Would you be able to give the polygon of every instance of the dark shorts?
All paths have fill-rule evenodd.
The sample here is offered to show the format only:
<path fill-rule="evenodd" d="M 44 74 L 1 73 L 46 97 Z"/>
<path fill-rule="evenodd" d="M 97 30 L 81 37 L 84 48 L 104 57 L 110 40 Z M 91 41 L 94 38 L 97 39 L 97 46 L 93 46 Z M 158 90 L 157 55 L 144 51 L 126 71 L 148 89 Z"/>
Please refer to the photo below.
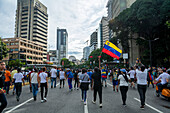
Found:
<path fill-rule="evenodd" d="M 134 82 L 135 81 L 134 78 L 131 78 L 131 82 Z"/>
<path fill-rule="evenodd" d="M 118 80 L 112 80 L 112 82 L 114 86 L 118 85 Z"/>
<path fill-rule="evenodd" d="M 103 78 L 102 76 L 102 81 L 106 81 L 107 78 Z"/>

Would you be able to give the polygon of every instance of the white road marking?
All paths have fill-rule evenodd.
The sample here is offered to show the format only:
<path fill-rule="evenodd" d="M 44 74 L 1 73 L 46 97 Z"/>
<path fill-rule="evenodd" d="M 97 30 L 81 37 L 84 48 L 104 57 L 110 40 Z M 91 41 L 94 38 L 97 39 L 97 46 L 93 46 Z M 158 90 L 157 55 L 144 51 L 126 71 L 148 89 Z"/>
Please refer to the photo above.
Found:
<path fill-rule="evenodd" d="M 155 108 L 150 105 L 145 103 L 145 105 L 159 113 L 163 113 L 163 112 Z M 139 99 L 135 98 L 133 98 L 139 102 L 141 102 Z"/>
<path fill-rule="evenodd" d="M 87 102 L 85 106 L 84 104 L 84 113 L 88 113 L 88 109 Z"/>
<path fill-rule="evenodd" d="M 18 105 L 10 110 L 4 113 L 9 113 L 13 111 L 27 103 L 32 100 L 34 99 L 32 98 L 30 98 L 30 99 Z M 58 86 L 60 84 L 58 83 L 56 86 Z M 88 113 L 88 112 L 87 111 L 87 113 Z"/>
<path fill-rule="evenodd" d="M 30 98 L 30 99 L 22 103 L 17 106 L 6 112 L 4 113 L 9 113 L 22 106 L 32 100 L 34 99 L 32 98 Z"/>

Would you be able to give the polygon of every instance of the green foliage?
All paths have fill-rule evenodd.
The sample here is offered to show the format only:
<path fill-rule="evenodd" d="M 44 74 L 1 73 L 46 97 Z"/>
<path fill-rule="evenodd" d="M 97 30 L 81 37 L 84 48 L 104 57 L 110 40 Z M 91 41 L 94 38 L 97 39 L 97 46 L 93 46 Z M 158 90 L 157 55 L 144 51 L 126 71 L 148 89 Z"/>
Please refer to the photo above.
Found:
<path fill-rule="evenodd" d="M 16 67 L 14 66 L 21 67 L 26 64 L 25 63 L 25 62 L 18 61 L 20 60 L 18 58 L 17 60 L 13 60 L 9 61 L 9 66 L 12 67 Z"/>
<path fill-rule="evenodd" d="M 64 67 L 69 67 L 74 64 L 71 63 L 73 62 L 71 62 L 66 58 L 62 58 L 64 59 L 61 59 L 60 65 L 62 65 L 63 60 L 64 62 L 64 63 L 63 67 L 66 68 Z"/>
<path fill-rule="evenodd" d="M 6 46 L 6 44 L 1 41 L 1 36 L 0 39 L 0 53 L 2 53 L 0 56 L 0 60 L 1 60 L 6 57 L 7 57 L 8 54 L 7 54 L 9 50 Z"/>
<path fill-rule="evenodd" d="M 131 34 L 137 33 L 138 35 L 137 44 L 139 44 L 141 48 L 142 46 L 144 50 L 144 51 L 141 57 L 144 61 L 141 62 L 147 61 L 145 63 L 145 64 L 149 64 L 149 53 L 149 45 L 148 40 L 154 40 L 155 38 L 159 38 L 159 40 L 152 42 L 152 49 L 153 63 L 156 67 L 156 64 L 159 65 L 163 64 L 165 67 L 166 63 L 168 66 L 169 64 L 170 59 L 169 59 L 170 53 L 167 51 L 170 51 L 170 40 L 169 42 L 170 36 L 170 31 L 169 30 L 170 26 L 169 21 L 170 23 L 170 0 L 137 0 L 131 7 L 125 10 L 121 13 L 120 12 L 119 16 L 109 22 L 109 26 L 112 31 L 116 33 L 117 36 L 116 36 L 114 40 L 119 39 L 121 40 L 121 43 L 123 47 L 123 51 L 125 52 L 129 52 L 129 49 L 128 40 L 133 38 Z M 138 38 L 141 37 L 142 37 L 146 40 L 142 40 Z M 168 60 L 164 60 L 164 59 L 168 59 Z"/>

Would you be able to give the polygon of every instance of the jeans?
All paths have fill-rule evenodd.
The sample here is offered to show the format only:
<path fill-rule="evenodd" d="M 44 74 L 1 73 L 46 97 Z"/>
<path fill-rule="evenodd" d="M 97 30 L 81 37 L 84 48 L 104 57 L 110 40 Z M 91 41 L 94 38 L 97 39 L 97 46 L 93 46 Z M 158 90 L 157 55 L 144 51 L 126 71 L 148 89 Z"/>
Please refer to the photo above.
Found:
<path fill-rule="evenodd" d="M 45 99 L 44 98 L 45 97 L 46 99 L 48 90 L 47 86 L 47 83 L 42 83 L 40 84 L 41 88 L 41 100 Z M 45 96 L 43 97 L 44 89 L 45 87 Z"/>
<path fill-rule="evenodd" d="M 51 78 L 51 87 L 53 87 L 53 81 L 54 83 L 54 87 L 56 87 L 56 78 Z"/>
<path fill-rule="evenodd" d="M 147 89 L 147 85 L 140 85 L 138 84 L 137 86 L 140 97 L 142 107 L 143 106 L 145 105 L 145 94 Z"/>
<path fill-rule="evenodd" d="M 99 88 L 94 88 L 94 103 L 96 100 L 97 94 L 98 92 L 100 104 L 102 104 L 102 87 L 97 87 Z"/>
<path fill-rule="evenodd" d="M 148 88 L 151 82 L 152 85 L 154 89 L 154 87 L 153 80 L 148 80 Z"/>
<path fill-rule="evenodd" d="M 38 92 L 38 83 L 32 83 L 33 96 L 34 97 L 36 97 Z"/>
<path fill-rule="evenodd" d="M 10 81 L 6 82 L 5 83 L 4 90 L 6 90 L 6 94 L 10 94 L 9 93 Z"/>
<path fill-rule="evenodd" d="M 0 113 L 2 112 L 5 107 L 6 109 L 7 103 L 7 101 L 4 93 L 0 94 L 0 104 L 1 102 L 0 107 Z"/>
<path fill-rule="evenodd" d="M 22 91 L 22 83 L 15 83 L 16 91 L 16 97 L 18 100 L 20 96 Z"/>
<path fill-rule="evenodd" d="M 68 78 L 68 81 L 69 89 L 72 89 L 72 78 Z"/>
<path fill-rule="evenodd" d="M 87 94 L 87 90 L 82 90 L 82 101 L 83 99 L 85 103 L 86 102 Z"/>
<path fill-rule="evenodd" d="M 122 97 L 123 105 L 125 105 L 126 104 L 126 100 L 127 96 L 128 86 L 120 86 L 120 89 Z"/>
<path fill-rule="evenodd" d="M 76 89 L 76 84 L 78 89 L 78 83 L 79 83 L 78 79 L 75 79 L 74 89 L 75 87 Z"/>
<path fill-rule="evenodd" d="M 66 79 L 60 79 L 60 88 L 62 84 L 63 81 L 63 86 L 64 88 L 65 80 Z"/>

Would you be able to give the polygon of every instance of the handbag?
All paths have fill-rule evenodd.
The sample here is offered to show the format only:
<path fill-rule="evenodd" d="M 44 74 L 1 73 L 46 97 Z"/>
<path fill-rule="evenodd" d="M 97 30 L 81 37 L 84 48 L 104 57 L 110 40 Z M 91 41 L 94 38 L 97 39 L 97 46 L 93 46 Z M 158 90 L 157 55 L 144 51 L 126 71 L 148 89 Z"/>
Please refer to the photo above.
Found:
<path fill-rule="evenodd" d="M 89 83 L 85 82 L 81 82 L 80 87 L 80 89 L 85 90 L 89 90 Z M 84 76 L 82 81 L 83 81 L 86 75 Z"/>

